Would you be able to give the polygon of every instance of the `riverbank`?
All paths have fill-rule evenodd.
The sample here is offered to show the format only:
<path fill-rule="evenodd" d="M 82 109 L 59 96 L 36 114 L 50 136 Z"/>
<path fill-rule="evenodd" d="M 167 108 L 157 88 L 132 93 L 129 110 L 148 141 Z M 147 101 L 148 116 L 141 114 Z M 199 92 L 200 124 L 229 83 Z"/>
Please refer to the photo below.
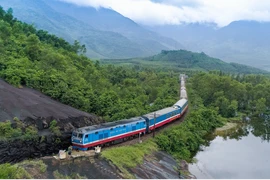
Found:
<path fill-rule="evenodd" d="M 236 127 L 238 124 L 236 123 L 228 122 L 223 126 L 215 129 L 215 132 L 225 131 Z"/>

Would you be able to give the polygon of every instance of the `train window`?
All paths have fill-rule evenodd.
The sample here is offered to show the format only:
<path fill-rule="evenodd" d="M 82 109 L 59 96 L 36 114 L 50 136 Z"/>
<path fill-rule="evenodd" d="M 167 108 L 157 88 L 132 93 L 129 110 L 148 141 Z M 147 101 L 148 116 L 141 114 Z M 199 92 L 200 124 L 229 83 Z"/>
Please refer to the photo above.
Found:
<path fill-rule="evenodd" d="M 85 135 L 85 138 L 88 138 L 88 135 Z"/>
<path fill-rule="evenodd" d="M 139 122 L 135 123 L 138 124 L 139 124 Z"/>
<path fill-rule="evenodd" d="M 77 137 L 77 133 L 75 132 L 73 132 L 73 136 L 76 137 Z"/>
<path fill-rule="evenodd" d="M 112 130 L 113 130 L 113 128 L 109 129 Z"/>
<path fill-rule="evenodd" d="M 122 126 L 125 127 L 126 127 L 126 125 Z"/>
<path fill-rule="evenodd" d="M 79 134 L 78 137 L 81 138 L 83 137 L 83 134 Z"/>
<path fill-rule="evenodd" d="M 95 134 L 98 134 L 98 132 L 95 132 Z"/>

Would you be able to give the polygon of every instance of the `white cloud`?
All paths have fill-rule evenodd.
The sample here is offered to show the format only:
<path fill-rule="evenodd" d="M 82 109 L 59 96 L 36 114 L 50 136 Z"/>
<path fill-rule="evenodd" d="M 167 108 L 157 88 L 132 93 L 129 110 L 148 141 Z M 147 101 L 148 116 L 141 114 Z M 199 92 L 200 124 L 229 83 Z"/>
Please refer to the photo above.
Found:
<path fill-rule="evenodd" d="M 270 21 L 270 0 L 151 0 L 82 0 L 61 0 L 64 1 L 74 3 L 78 5 L 98 7 L 103 7 L 110 8 L 139 23 L 149 25 L 172 24 L 179 24 L 184 22 L 188 23 L 195 22 L 212 22 L 216 23 L 220 26 L 224 26 L 235 20 L 247 20 Z"/>

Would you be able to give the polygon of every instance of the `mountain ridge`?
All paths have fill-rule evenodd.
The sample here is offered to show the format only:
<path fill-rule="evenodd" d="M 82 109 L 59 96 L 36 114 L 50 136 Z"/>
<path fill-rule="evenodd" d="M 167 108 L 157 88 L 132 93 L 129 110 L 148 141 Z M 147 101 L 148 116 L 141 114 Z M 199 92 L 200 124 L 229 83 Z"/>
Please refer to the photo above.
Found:
<path fill-rule="evenodd" d="M 197 52 L 205 52 L 211 56 L 219 58 L 227 62 L 232 62 L 239 63 L 259 68 L 270 71 L 270 63 L 268 59 L 270 55 L 270 46 L 268 42 L 270 41 L 270 37 L 268 32 L 270 31 L 270 22 L 264 22 L 244 20 L 240 20 L 238 21 L 234 21 L 224 27 L 219 28 L 214 24 L 195 23 L 178 25 L 169 25 L 148 27 L 149 29 L 168 37 L 171 37 L 185 45 L 186 49 Z"/>
<path fill-rule="evenodd" d="M 93 25 L 102 20 L 95 20 L 92 24 L 83 21 L 78 17 L 71 17 L 72 13 L 69 14 L 66 7 L 73 8 L 76 13 L 82 8 L 75 5 L 53 0 L 23 0 L 25 1 L 17 0 L 11 1 L 1 0 L 0 5 L 6 9 L 10 7 L 13 8 L 13 13 L 16 18 L 27 23 L 34 24 L 37 28 L 42 29 L 65 39 L 69 42 L 73 42 L 75 40 L 80 40 L 81 43 L 86 45 L 87 51 L 86 55 L 92 58 L 126 58 L 144 56 L 152 55 L 164 49 L 170 49 L 181 46 L 179 42 L 163 37 L 159 37 L 154 31 L 151 39 L 149 35 L 145 35 L 148 30 L 143 30 L 142 35 L 133 36 L 139 32 L 135 31 L 128 36 L 129 33 L 123 29 L 120 31 L 116 30 L 112 31 L 110 27 L 99 28 Z M 124 20 L 129 22 L 128 27 L 132 24 L 140 29 L 144 29 L 133 21 L 110 9 L 100 9 L 121 18 L 121 23 Z M 90 12 L 90 17 L 91 13 L 89 10 L 97 11 L 93 8 L 83 8 Z M 58 7 L 62 7 L 62 12 L 54 5 L 56 3 Z M 96 17 L 104 14 L 92 13 Z M 104 17 L 109 17 L 105 13 Z M 160 42 L 156 40 L 161 38 Z M 138 38 L 141 37 L 148 37 L 146 38 Z M 85 14 L 85 12 L 81 15 Z"/>
<path fill-rule="evenodd" d="M 188 70 L 203 71 L 212 71 L 216 70 L 228 73 L 239 73 L 248 74 L 252 73 L 259 74 L 270 74 L 270 72 L 256 68 L 241 64 L 235 63 L 227 63 L 217 58 L 214 58 L 209 56 L 203 52 L 199 53 L 185 50 L 163 50 L 158 54 L 151 56 L 142 58 L 120 59 L 104 59 L 100 61 L 107 64 L 118 64 L 122 65 L 126 64 L 137 65 L 142 65 L 160 68 L 166 68 L 167 70 L 184 71 Z"/>

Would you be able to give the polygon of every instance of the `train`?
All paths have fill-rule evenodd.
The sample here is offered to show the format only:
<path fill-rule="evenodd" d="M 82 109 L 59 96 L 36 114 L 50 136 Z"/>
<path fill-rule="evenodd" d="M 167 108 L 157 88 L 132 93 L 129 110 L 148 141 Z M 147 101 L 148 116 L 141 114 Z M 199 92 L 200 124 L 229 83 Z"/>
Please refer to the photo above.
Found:
<path fill-rule="evenodd" d="M 182 117 L 188 108 L 188 102 L 184 76 L 181 76 L 180 79 L 181 83 L 180 98 L 173 106 L 169 107 L 153 112 L 140 116 L 127 119 L 120 120 L 112 122 L 104 123 L 97 125 L 83 127 L 76 129 L 72 132 L 71 140 L 73 149 L 85 151 L 98 146 L 108 146 L 117 143 L 122 142 L 147 133 L 151 133 L 153 130 Z"/>

